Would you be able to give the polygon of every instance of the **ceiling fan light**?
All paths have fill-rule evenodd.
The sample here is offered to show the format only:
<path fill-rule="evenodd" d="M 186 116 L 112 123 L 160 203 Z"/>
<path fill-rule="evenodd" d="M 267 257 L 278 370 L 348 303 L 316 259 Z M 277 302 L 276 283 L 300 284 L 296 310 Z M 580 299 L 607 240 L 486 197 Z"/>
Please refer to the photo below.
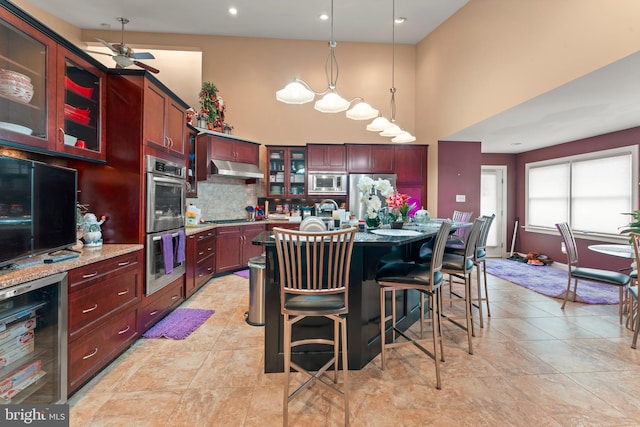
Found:
<path fill-rule="evenodd" d="M 377 116 L 379 112 L 378 110 L 372 107 L 367 103 L 363 101 L 359 102 L 353 107 L 346 112 L 346 117 L 353 120 L 368 120 L 373 118 Z"/>
<path fill-rule="evenodd" d="M 298 81 L 295 81 L 288 84 L 282 89 L 276 92 L 276 99 L 281 102 L 288 104 L 304 104 L 310 102 L 315 98 L 315 94 L 304 85 Z"/>
<path fill-rule="evenodd" d="M 392 124 L 391 126 L 381 132 L 380 131 L 380 136 L 389 137 L 395 137 L 399 135 L 403 132 L 404 132 L 398 125 Z"/>
<path fill-rule="evenodd" d="M 315 110 L 325 113 L 336 113 L 340 112 L 345 111 L 350 107 L 350 103 L 335 92 L 329 92 L 316 102 L 314 106 Z"/>
<path fill-rule="evenodd" d="M 391 142 L 398 143 L 407 143 L 416 141 L 416 137 L 415 137 L 408 132 L 407 131 L 403 131 L 400 135 L 396 136 L 391 139 Z"/>
<path fill-rule="evenodd" d="M 366 126 L 367 131 L 379 132 L 383 131 L 391 126 L 392 124 L 389 120 L 384 117 L 380 116 L 381 117 L 376 117 L 371 123 Z"/>

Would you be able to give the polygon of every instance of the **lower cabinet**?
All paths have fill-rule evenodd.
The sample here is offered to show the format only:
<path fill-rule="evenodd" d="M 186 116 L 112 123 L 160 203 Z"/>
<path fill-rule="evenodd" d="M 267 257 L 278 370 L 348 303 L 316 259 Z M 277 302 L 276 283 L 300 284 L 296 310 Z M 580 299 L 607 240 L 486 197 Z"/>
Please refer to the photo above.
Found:
<path fill-rule="evenodd" d="M 140 335 L 137 319 L 143 291 L 143 283 L 142 250 L 108 259 L 70 270 L 68 274 L 69 291 L 68 298 L 68 392 L 70 394 L 111 361 Z"/>
<path fill-rule="evenodd" d="M 254 224 L 250 225 L 217 227 L 215 258 L 216 273 L 238 270 L 246 267 L 250 258 L 261 255 L 263 251 L 263 247 L 254 245 L 250 242 L 258 235 L 265 230 L 265 224 Z"/>
<path fill-rule="evenodd" d="M 163 288 L 144 298 L 142 304 L 141 313 L 139 317 L 139 330 L 143 333 L 179 305 L 185 299 L 184 294 L 184 275 Z"/>
<path fill-rule="evenodd" d="M 216 234 L 214 229 L 187 236 L 187 244 L 185 290 L 185 298 L 189 298 L 195 292 L 214 275 L 215 269 L 215 254 Z"/>

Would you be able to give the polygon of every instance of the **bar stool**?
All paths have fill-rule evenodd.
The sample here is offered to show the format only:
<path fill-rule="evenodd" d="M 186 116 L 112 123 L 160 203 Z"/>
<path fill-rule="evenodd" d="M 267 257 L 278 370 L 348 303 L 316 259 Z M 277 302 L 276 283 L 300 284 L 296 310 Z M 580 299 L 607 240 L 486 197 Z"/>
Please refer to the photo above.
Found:
<path fill-rule="evenodd" d="M 475 299 L 479 313 L 480 327 L 483 328 L 483 312 L 482 303 L 485 302 L 487 310 L 487 317 L 491 316 L 490 311 L 488 291 L 486 266 L 487 252 L 486 250 L 488 234 L 491 227 L 492 223 L 495 218 L 495 213 L 490 216 L 483 216 L 484 223 L 480 233 L 474 254 L 473 262 L 476 267 L 477 275 L 477 298 Z M 484 280 L 484 298 L 482 294 L 481 276 L 481 272 Z"/>
<path fill-rule="evenodd" d="M 411 343 L 434 360 L 436 376 L 436 388 L 441 390 L 441 382 L 439 366 L 439 360 L 444 361 L 442 334 L 440 319 L 441 314 L 440 310 L 441 300 L 439 291 L 443 280 L 443 275 L 441 271 L 445 242 L 448 237 L 452 221 L 446 220 L 442 224 L 434 240 L 434 250 L 429 265 L 406 262 L 393 262 L 385 265 L 377 271 L 376 280 L 380 287 L 380 314 L 381 366 L 384 371 L 386 359 L 386 349 Z M 433 353 L 428 350 L 418 342 L 418 338 L 412 338 L 396 327 L 396 321 L 395 298 L 392 299 L 392 312 L 390 316 L 385 315 L 386 292 L 390 292 L 395 296 L 395 290 L 410 290 L 415 289 L 428 298 L 432 329 Z M 391 319 L 391 331 L 392 341 L 386 344 L 386 322 Z M 406 341 L 396 342 L 396 334 L 402 336 Z"/>
<path fill-rule="evenodd" d="M 634 335 L 632 341 L 631 348 L 636 349 L 638 336 L 640 329 L 640 311 L 639 288 L 637 277 L 637 269 L 640 264 L 640 234 L 635 233 L 631 233 L 631 240 L 632 240 L 634 249 L 636 266 L 635 275 L 635 285 L 629 287 L 630 301 L 629 319 L 631 319 L 631 323 L 633 326 Z M 633 323 L 635 320 L 635 326 Z"/>
<path fill-rule="evenodd" d="M 448 274 L 449 292 L 450 296 L 449 301 L 454 301 L 453 297 L 462 298 L 465 303 L 465 325 L 458 322 L 463 318 L 444 315 L 442 316 L 467 332 L 468 344 L 468 353 L 473 354 L 472 336 L 475 336 L 473 322 L 473 315 L 472 311 L 473 297 L 471 293 L 471 276 L 474 266 L 474 257 L 479 236 L 485 222 L 484 218 L 476 218 L 473 223 L 465 244 L 465 249 L 462 255 L 455 253 L 447 253 L 446 249 L 443 257 L 442 268 L 443 274 Z M 459 295 L 453 291 L 453 277 L 459 278 L 464 280 L 464 295 Z"/>
<path fill-rule="evenodd" d="M 356 231 L 354 227 L 334 231 L 308 232 L 275 227 L 273 231 L 275 239 L 280 283 L 281 310 L 284 320 L 284 369 L 285 375 L 283 415 L 283 425 L 288 425 L 288 403 L 311 384 L 316 382 L 343 397 L 345 409 L 345 425 L 349 425 L 348 384 L 348 365 L 346 315 L 348 311 L 348 289 L 351 258 Z M 311 344 L 329 345 L 333 347 L 333 356 L 315 373 L 306 370 L 291 360 L 292 349 Z M 333 339 L 313 337 L 292 341 L 292 327 L 305 317 L 321 316 L 333 320 Z M 293 392 L 289 393 L 291 369 L 307 374 L 309 378 L 297 387 Z M 340 346 L 342 346 L 341 359 L 343 374 L 342 389 L 338 385 L 338 366 L 340 358 Z M 333 384 L 325 377 L 325 372 L 332 366 L 334 367 Z M 305 353 L 301 350 L 300 354 L 302 358 Z"/>

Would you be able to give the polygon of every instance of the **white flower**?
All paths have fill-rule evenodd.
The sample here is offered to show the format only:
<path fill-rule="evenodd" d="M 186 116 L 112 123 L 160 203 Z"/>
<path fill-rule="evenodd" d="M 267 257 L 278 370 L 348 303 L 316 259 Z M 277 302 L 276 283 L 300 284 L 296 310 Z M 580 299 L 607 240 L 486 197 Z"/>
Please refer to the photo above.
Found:
<path fill-rule="evenodd" d="M 363 176 L 365 177 L 361 177 L 358 183 L 358 187 L 360 192 L 364 194 L 369 192 L 373 189 L 375 184 L 374 180 L 367 176 Z"/>
<path fill-rule="evenodd" d="M 382 197 L 386 198 L 393 194 L 394 190 L 389 181 L 380 178 L 375 181 L 369 177 L 366 176 L 361 178 L 358 183 L 358 188 L 361 193 L 360 201 L 366 204 L 367 212 L 367 216 L 372 219 L 377 218 L 382 205 L 382 200 L 374 191 L 378 191 Z"/>
<path fill-rule="evenodd" d="M 376 189 L 380 192 L 382 196 L 386 198 L 393 194 L 394 193 L 394 189 L 393 188 L 388 180 L 384 180 L 379 178 L 377 182 L 376 183 Z"/>

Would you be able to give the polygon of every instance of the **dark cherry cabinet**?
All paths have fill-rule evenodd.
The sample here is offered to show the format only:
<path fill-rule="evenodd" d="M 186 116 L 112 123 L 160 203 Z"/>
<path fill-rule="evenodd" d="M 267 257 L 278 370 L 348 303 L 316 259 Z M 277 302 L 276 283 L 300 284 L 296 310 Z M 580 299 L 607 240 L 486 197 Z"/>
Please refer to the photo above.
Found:
<path fill-rule="evenodd" d="M 225 136 L 219 135 L 208 134 L 204 137 L 210 142 L 211 158 L 215 159 L 231 161 L 243 163 L 248 163 L 258 165 L 259 159 L 259 144 L 240 140 Z"/>
<path fill-rule="evenodd" d="M 144 298 L 141 306 L 139 320 L 139 330 L 143 333 L 177 307 L 185 299 L 184 292 L 184 275 L 166 286 L 149 296 Z"/>
<path fill-rule="evenodd" d="M 215 255 L 216 233 L 214 229 L 212 229 L 188 236 L 187 243 L 185 289 L 185 297 L 188 298 L 213 276 L 215 269 Z"/>
<path fill-rule="evenodd" d="M 143 288 L 142 250 L 131 253 L 118 256 L 70 270 L 68 274 L 69 291 L 68 300 L 68 393 L 73 392 L 97 372 L 109 363 L 141 334 L 137 319 Z"/>
<path fill-rule="evenodd" d="M 167 153 L 178 158 L 184 158 L 184 154 L 186 127 L 186 112 L 187 106 L 171 97 L 167 92 L 146 78 L 144 84 L 143 107 L 144 133 L 144 144 L 155 149 L 159 153 Z"/>
<path fill-rule="evenodd" d="M 265 230 L 265 224 L 252 224 L 250 225 L 217 227 L 215 258 L 215 263 L 216 273 L 238 270 L 242 268 L 246 268 L 248 261 L 251 257 L 262 255 L 263 247 L 252 244 L 252 240 L 263 231 Z"/>
<path fill-rule="evenodd" d="M 29 151 L 38 151 L 67 157 L 105 161 L 104 101 L 105 91 L 105 68 L 92 58 L 11 4 L 3 3 L 0 7 L 0 87 L 0 144 L 12 146 Z"/>
<path fill-rule="evenodd" d="M 307 153 L 305 147 L 286 147 L 274 146 L 267 148 L 267 155 L 269 163 L 268 174 L 267 192 L 269 196 L 282 197 L 299 197 L 306 195 L 306 172 L 307 168 L 306 161 Z"/>
<path fill-rule="evenodd" d="M 395 163 L 395 153 L 393 145 L 375 145 L 353 144 L 346 145 L 347 155 L 347 173 L 394 173 Z"/>
<path fill-rule="evenodd" d="M 347 170 L 346 155 L 346 147 L 342 145 L 316 144 L 307 144 L 307 167 L 309 171 L 329 171 L 344 172 Z"/>
<path fill-rule="evenodd" d="M 428 146 L 424 145 L 404 145 L 395 147 L 395 165 L 394 170 L 397 176 L 397 183 L 408 184 L 422 184 L 426 180 L 427 172 L 427 152 Z"/>

